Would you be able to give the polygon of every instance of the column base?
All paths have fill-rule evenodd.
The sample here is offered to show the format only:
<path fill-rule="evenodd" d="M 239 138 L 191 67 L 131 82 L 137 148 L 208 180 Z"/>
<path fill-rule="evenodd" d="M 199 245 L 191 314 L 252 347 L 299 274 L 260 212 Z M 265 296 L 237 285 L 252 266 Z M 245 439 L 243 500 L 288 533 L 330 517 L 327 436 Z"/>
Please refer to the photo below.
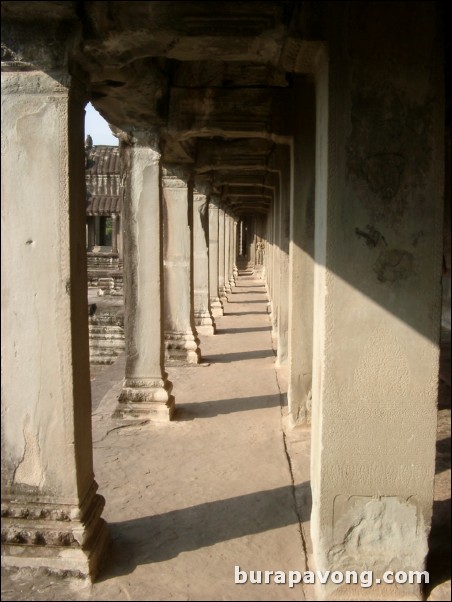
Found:
<path fill-rule="evenodd" d="M 183 364 L 196 364 L 200 362 L 201 354 L 199 347 L 199 339 L 194 336 L 192 332 L 166 332 L 164 336 L 165 342 L 165 363 L 178 365 Z"/>
<path fill-rule="evenodd" d="M 224 286 L 225 296 L 233 291 L 232 290 L 229 281 L 225 282 L 225 288 Z"/>
<path fill-rule="evenodd" d="M 100 569 L 109 541 L 109 536 L 107 526 L 101 515 L 105 502 L 104 498 L 96 493 L 97 485 L 94 481 L 85 499 L 80 505 L 73 503 L 49 501 L 36 495 L 35 500 L 31 497 L 17 495 L 2 499 L 2 567 L 21 569 L 27 568 L 38 572 L 45 570 L 64 575 L 70 575 L 94 580 Z"/>
<path fill-rule="evenodd" d="M 236 285 L 235 280 L 233 276 L 231 276 L 229 280 L 229 283 L 231 290 L 232 293 L 232 288 Z"/>
<path fill-rule="evenodd" d="M 211 311 L 213 318 L 220 317 L 224 315 L 223 307 L 219 298 L 220 297 L 210 298 L 211 307 Z"/>
<path fill-rule="evenodd" d="M 172 419 L 175 411 L 175 398 L 171 395 L 172 383 L 166 379 L 166 372 L 163 378 L 145 378 L 141 379 L 135 378 L 125 378 L 122 390 L 118 400 L 118 405 L 113 415 L 113 418 L 134 418 L 141 419 L 146 418 L 156 421 L 168 421 Z"/>
<path fill-rule="evenodd" d="M 239 274 L 237 266 L 234 266 L 233 271 L 233 275 L 235 280 L 236 280 Z"/>
<path fill-rule="evenodd" d="M 227 301 L 226 290 L 225 285 L 224 285 L 220 287 L 219 288 L 219 300 L 222 305 L 223 300 L 224 301 Z"/>
<path fill-rule="evenodd" d="M 195 325 L 198 333 L 205 335 L 214 335 L 216 331 L 216 328 L 214 320 L 209 311 L 202 312 L 196 312 L 194 317 L 195 321 Z"/>

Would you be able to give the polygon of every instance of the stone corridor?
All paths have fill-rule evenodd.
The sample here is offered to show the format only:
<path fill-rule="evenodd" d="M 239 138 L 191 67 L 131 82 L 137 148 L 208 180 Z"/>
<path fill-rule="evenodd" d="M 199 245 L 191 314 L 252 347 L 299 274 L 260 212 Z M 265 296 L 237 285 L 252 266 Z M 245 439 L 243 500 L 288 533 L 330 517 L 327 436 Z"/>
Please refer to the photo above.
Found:
<path fill-rule="evenodd" d="M 275 354 L 267 308 L 268 298 L 263 282 L 249 271 L 242 272 L 224 307 L 224 316 L 217 319 L 217 336 L 202 336 L 203 360 L 200 365 L 169 368 L 169 374 L 179 401 L 174 422 L 127 424 L 111 417 L 116 405 L 124 373 L 124 354 L 112 365 L 93 373 L 92 387 L 95 476 L 101 493 L 107 500 L 104 516 L 108 523 L 111 540 L 105 564 L 95 584 L 91 586 L 84 581 L 14 573 L 3 577 L 2 600 L 316 600 L 314 587 L 267 584 L 234 584 L 234 565 L 244 570 L 309 570 L 311 548 L 309 533 L 310 500 L 309 477 L 310 429 L 287 429 L 286 386 L 285 369 L 275 369 Z M 429 589 L 435 590 L 428 600 L 446 600 L 450 592 L 450 581 L 434 589 L 444 580 L 447 548 L 443 531 L 435 534 L 433 564 L 429 567 L 435 580 Z M 450 442 L 450 367 L 445 363 L 442 370 L 443 398 L 440 402 L 439 441 Z M 436 498 L 440 503 L 450 484 L 450 451 L 448 458 L 443 454 Z"/>
<path fill-rule="evenodd" d="M 108 523 L 111 539 L 107 563 L 94 586 L 81 588 L 77 582 L 56 580 L 54 584 L 11 580 L 14 595 L 5 584 L 4 599 L 51 600 L 55 599 L 130 600 L 227 600 L 305 599 L 301 589 L 280 585 L 234 585 L 235 564 L 246 570 L 306 570 L 305 545 L 295 504 L 292 477 L 281 426 L 282 397 L 274 367 L 275 358 L 267 309 L 268 299 L 263 281 L 245 272 L 225 303 L 225 315 L 217 319 L 218 335 L 202 337 L 203 363 L 192 367 L 184 366 L 168 369 L 178 399 L 175 421 L 125 426 L 123 421 L 112 419 L 124 373 L 124 355 L 100 372 L 93 383 L 93 428 L 95 473 L 100 493 L 107 498 L 104 516 Z M 309 479 L 309 455 L 306 447 L 306 479 Z M 303 495 L 304 487 L 300 481 L 297 493 Z"/>
<path fill-rule="evenodd" d="M 15 574 L 5 582 L 5 599 L 206 599 L 312 598 L 309 590 L 234 585 L 232 569 L 301 569 L 305 559 L 317 571 L 373 570 L 377 575 L 431 568 L 437 583 L 448 581 L 450 550 L 433 544 L 450 526 L 450 385 L 438 392 L 442 328 L 450 336 L 450 71 L 444 2 L 315 2 L 18 2 L 3 0 L 2 7 L 2 515 L 2 568 Z M 422 599 L 426 592 L 412 582 L 390 591 L 380 586 L 356 592 L 331 580 L 317 595 L 322 599 Z M 94 146 L 83 125 L 88 101 L 106 119 L 120 144 L 115 156 Z M 68 593 L 69 581 L 39 581 L 43 570 L 52 575 L 90 577 L 94 587 Z M 99 295 L 124 299 L 124 315 L 103 316 Z M 87 265 L 96 267 L 96 295 L 87 308 Z M 115 354 L 119 361 L 104 370 L 91 371 L 89 360 L 108 363 Z M 85 182 L 88 171 L 99 184 L 89 191 Z M 106 265 L 122 271 L 122 283 Z"/>

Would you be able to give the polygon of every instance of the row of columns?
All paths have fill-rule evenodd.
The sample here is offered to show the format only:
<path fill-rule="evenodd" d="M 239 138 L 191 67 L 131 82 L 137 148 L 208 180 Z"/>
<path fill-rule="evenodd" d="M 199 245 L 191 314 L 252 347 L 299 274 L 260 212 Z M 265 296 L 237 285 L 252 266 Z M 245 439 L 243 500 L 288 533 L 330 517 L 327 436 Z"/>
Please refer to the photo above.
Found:
<path fill-rule="evenodd" d="M 288 412 L 293 426 L 311 428 L 311 482 L 312 500 L 311 531 L 316 569 L 346 571 L 366 566 L 380 579 L 385 570 L 423 570 L 432 511 L 432 488 L 435 471 L 435 444 L 441 296 L 442 211 L 442 154 L 438 144 L 419 173 L 422 147 L 442 138 L 441 101 L 429 106 L 433 78 L 442 79 L 434 60 L 426 58 L 425 67 L 399 81 L 392 88 L 387 86 L 387 59 L 366 54 L 359 35 L 349 30 L 350 42 L 335 37 L 328 56 L 325 49 L 320 52 L 313 76 L 293 80 L 294 102 L 297 112 L 291 140 L 277 148 L 271 165 L 275 172 L 273 202 L 267 219 L 263 276 L 267 284 L 273 337 L 277 350 L 277 364 L 288 368 Z M 430 41 L 434 40 L 435 25 L 425 5 L 415 17 Z M 416 44 L 414 39 L 399 40 L 394 31 L 390 48 Z M 404 595 L 419 596 L 420 585 L 404 584 Z M 411 102 L 410 85 L 423 90 L 422 99 Z M 371 28 L 376 40 L 384 32 L 376 20 Z M 410 124 L 420 118 L 425 129 L 414 132 Z M 338 23 L 346 21 L 340 9 L 333 14 Z M 336 586 L 330 583 L 323 595 L 329 595 Z M 350 90 L 344 91 L 343 80 L 352 82 Z M 403 97 L 403 113 L 397 103 Z M 388 587 L 384 595 L 394 595 Z M 397 136 L 391 130 L 396 122 Z"/>
<path fill-rule="evenodd" d="M 86 229 L 84 195 L 84 107 L 86 100 L 77 82 L 63 73 L 20 70 L 2 73 L 2 148 L 6 151 L 2 162 L 3 268 L 2 273 L 3 307 L 2 369 L 4 373 L 2 407 L 2 561 L 4 566 L 44 566 L 54 569 L 94 576 L 108 541 L 107 528 L 101 517 L 104 499 L 96 493 L 92 456 L 86 265 Z M 117 418 L 168 420 L 174 415 L 175 401 L 164 365 L 173 362 L 196 363 L 201 360 L 198 333 L 215 334 L 215 318 L 223 313 L 221 302 L 234 283 L 236 218 L 221 203 L 220 197 L 193 187 L 189 173 L 179 166 L 162 165 L 158 137 L 153 131 L 136 130 L 121 141 L 122 161 L 126 176 L 123 216 L 126 360 L 125 377 L 115 413 Z"/>
<path fill-rule="evenodd" d="M 209 335 L 215 334 L 215 317 L 223 314 L 222 304 L 234 283 L 236 220 L 221 203 L 218 195 L 208 195 L 203 182 L 195 189 L 188 169 L 179 165 L 161 164 L 158 136 L 146 131 L 135 131 L 131 134 L 122 136 L 121 149 L 125 174 L 124 233 L 124 286 L 125 308 L 126 364 L 125 379 L 115 416 L 132 418 L 146 416 L 158 420 L 172 419 L 175 407 L 172 386 L 165 371 L 165 365 L 196 364 L 202 359 L 198 333 Z"/>
<path fill-rule="evenodd" d="M 315 567 L 321 570 L 374 570 L 377 577 L 386 570 L 422 570 L 432 512 L 441 295 L 443 153 L 437 141 L 442 140 L 441 59 L 435 51 L 436 24 L 427 3 L 397 8 L 412 25 L 410 31 L 386 26 L 384 8 L 372 3 L 372 18 L 361 19 L 360 7 L 331 2 L 329 56 L 324 49 L 316 59 L 313 77 L 293 82 L 296 112 L 290 139 L 278 146 L 272 163 L 274 202 L 259 235 L 264 239 L 263 272 L 271 298 L 270 309 L 278 363 L 289 366 L 288 408 L 295 424 L 312 423 L 311 487 L 313 502 L 311 525 Z M 3 221 L 2 404 L 2 526 L 3 564 L 14 566 L 41 566 L 93 575 L 108 541 L 101 515 L 103 504 L 93 477 L 86 282 L 84 175 L 83 91 L 65 69 L 37 71 L 7 67 L 2 76 L 2 213 Z M 233 283 L 236 221 L 215 196 L 193 191 L 187 174 L 179 167 L 161 165 L 158 136 L 149 131 L 134 131 L 122 144 L 127 175 L 124 223 L 126 374 L 116 416 L 170 419 L 175 409 L 172 388 L 164 369 L 166 361 L 199 362 L 198 325 L 214 329 L 214 318 L 222 313 L 221 303 Z M 369 52 L 368 39 L 386 40 L 388 52 Z M 413 585 L 408 597 L 420 593 Z"/>

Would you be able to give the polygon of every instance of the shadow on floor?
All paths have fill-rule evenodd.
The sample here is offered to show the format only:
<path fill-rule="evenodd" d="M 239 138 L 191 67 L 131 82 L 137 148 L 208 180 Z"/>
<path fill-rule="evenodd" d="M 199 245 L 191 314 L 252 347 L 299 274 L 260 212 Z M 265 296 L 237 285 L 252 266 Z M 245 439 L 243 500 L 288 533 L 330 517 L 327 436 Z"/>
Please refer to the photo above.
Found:
<path fill-rule="evenodd" d="M 218 329 L 216 330 L 216 334 L 236 334 L 246 332 L 259 332 L 266 331 L 270 332 L 271 330 L 271 326 L 266 326 L 262 327 L 256 327 L 234 328 L 230 328 Z M 232 314 L 227 314 L 230 315 Z"/>
<path fill-rule="evenodd" d="M 226 317 L 229 316 L 248 315 L 257 314 L 264 315 L 268 315 L 268 313 L 265 309 L 264 311 L 254 311 L 234 312 L 225 312 L 224 316 Z"/>
<path fill-rule="evenodd" d="M 258 303 L 263 303 L 268 304 L 268 300 L 266 299 L 264 300 L 256 300 L 242 301 L 244 300 L 238 301 L 228 301 L 228 303 L 235 303 L 233 304 L 239 303 L 243 304 L 244 303 L 250 304 L 250 305 Z M 256 294 L 253 292 L 249 294 Z"/>
<path fill-rule="evenodd" d="M 261 359 L 269 357 L 274 357 L 274 352 L 270 349 L 263 350 L 256 350 L 244 352 L 231 353 L 227 353 L 215 355 L 204 356 L 203 359 L 204 362 L 216 363 L 224 363 L 242 361 L 257 359 Z"/>
<path fill-rule="evenodd" d="M 220 415 L 244 411 L 249 411 L 280 406 L 280 394 L 276 394 L 265 396 L 256 396 L 241 398 L 223 399 L 187 404 L 179 404 L 176 409 L 175 420 L 182 421 L 186 421 L 201 418 L 208 418 Z"/>
<path fill-rule="evenodd" d="M 181 553 L 195 550 L 222 542 L 299 523 L 294 507 L 293 486 L 286 486 L 270 490 L 256 492 L 227 499 L 205 503 L 160 514 L 109 524 L 109 529 L 113 545 L 107 566 L 99 576 L 98 581 L 103 581 L 119 575 L 130 574 L 139 565 L 164 561 L 176 557 Z M 305 488 L 307 483 L 299 486 Z"/>

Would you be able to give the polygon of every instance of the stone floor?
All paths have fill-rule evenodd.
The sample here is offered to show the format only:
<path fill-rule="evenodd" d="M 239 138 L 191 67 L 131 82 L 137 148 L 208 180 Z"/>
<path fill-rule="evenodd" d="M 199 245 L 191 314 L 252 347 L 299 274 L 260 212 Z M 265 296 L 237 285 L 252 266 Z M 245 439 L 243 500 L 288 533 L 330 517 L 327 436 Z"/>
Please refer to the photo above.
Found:
<path fill-rule="evenodd" d="M 314 600 L 314 591 L 308 586 L 234 584 L 234 566 L 248 570 L 305 570 L 310 564 L 309 430 L 286 428 L 284 397 L 287 376 L 282 368 L 276 371 L 267 310 L 267 298 L 262 281 L 243 274 L 225 306 L 225 316 L 217 320 L 218 334 L 214 337 L 202 337 L 203 363 L 196 367 L 169 368 L 178 405 L 174 423 L 127 426 L 111 418 L 124 372 L 124 358 L 92 375 L 94 456 L 96 479 L 107 501 L 104 516 L 110 525 L 111 543 L 105 567 L 93 587 L 77 580 L 9 574 L 2 580 L 2 600 Z M 432 581 L 426 594 L 430 600 L 450 600 L 450 441 L 450 337 L 444 339 L 438 422 L 438 456 L 434 516 L 428 563 Z"/>

